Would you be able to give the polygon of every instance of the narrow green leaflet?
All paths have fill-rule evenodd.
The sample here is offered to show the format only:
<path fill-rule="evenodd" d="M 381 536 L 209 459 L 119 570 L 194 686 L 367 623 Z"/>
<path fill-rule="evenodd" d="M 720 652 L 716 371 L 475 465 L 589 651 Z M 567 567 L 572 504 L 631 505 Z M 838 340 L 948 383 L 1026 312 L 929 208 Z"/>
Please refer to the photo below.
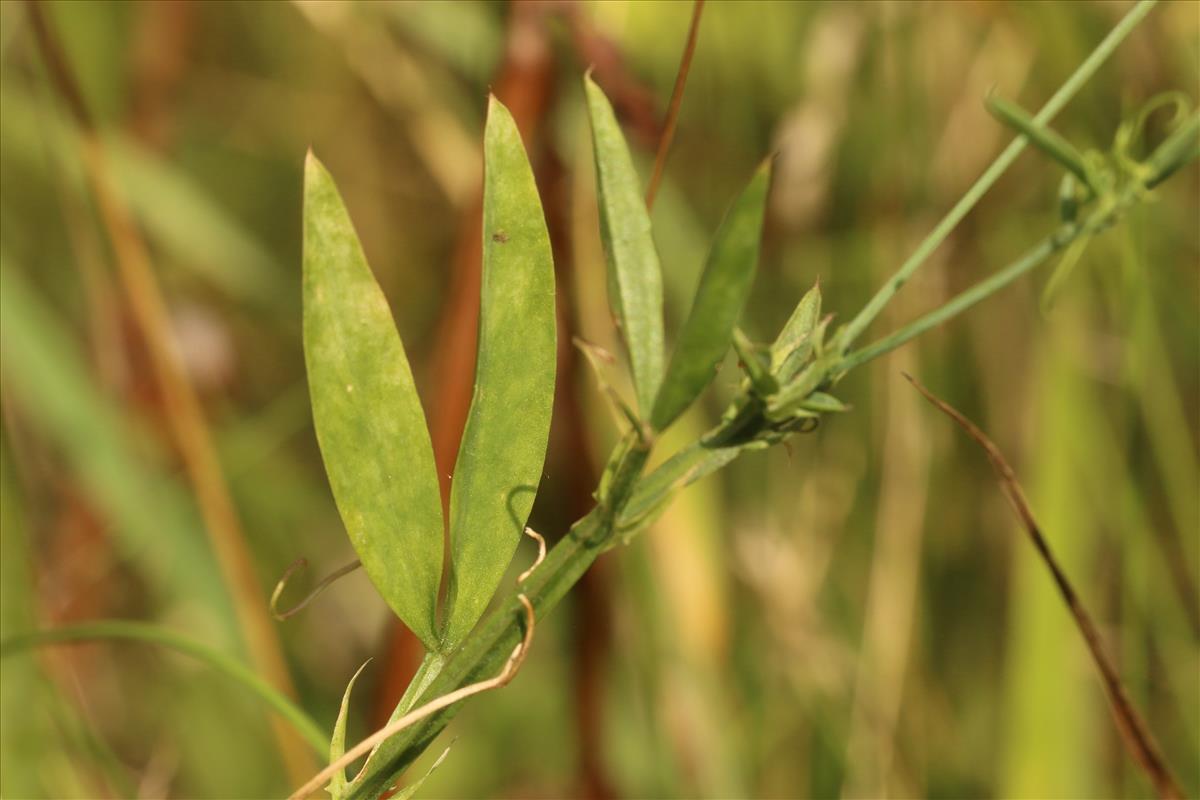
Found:
<path fill-rule="evenodd" d="M 821 296 L 819 282 L 804 295 L 773 345 L 771 370 L 781 383 L 788 383 L 800 370 L 807 361 L 814 347 L 814 333 L 821 311 Z"/>
<path fill-rule="evenodd" d="M 1097 195 L 1102 191 L 1094 171 L 1090 169 L 1084 157 L 1071 144 L 1055 131 L 1039 123 L 1021 107 L 992 92 L 985 100 L 985 107 L 993 116 L 1019 133 L 1025 135 L 1032 144 L 1056 161 L 1077 177 Z"/>
<path fill-rule="evenodd" d="M 334 763 L 344 755 L 345 749 L 345 734 L 350 700 L 353 688 L 357 679 L 369 662 L 369 660 L 361 665 L 349 681 L 343 696 L 330 743 L 330 764 Z M 331 778 L 328 790 L 333 800 L 344 800 L 348 784 L 344 769 L 339 771 Z"/>
<path fill-rule="evenodd" d="M 820 413 L 841 413 L 849 410 L 848 406 L 838 399 L 826 393 L 813 391 L 799 407 L 805 411 Z"/>
<path fill-rule="evenodd" d="M 336 504 L 356 551 L 373 583 L 393 610 L 430 650 L 437 647 L 435 607 L 442 567 L 444 528 L 430 437 L 405 353 L 385 298 L 372 273 L 337 188 L 327 170 L 310 153 L 305 170 L 303 282 L 303 334 L 314 425 Z"/>
<path fill-rule="evenodd" d="M 508 110 L 492 97 L 485 132 L 485 169 L 481 303 L 474 393 L 453 477 L 450 505 L 450 527 L 453 562 L 444 645 L 452 648 L 470 631 L 492 597 L 519 542 L 540 481 L 548 441 L 556 368 L 556 332 L 554 272 L 549 238 L 533 175 L 517 128 Z"/>
<path fill-rule="evenodd" d="M 629 151 L 608 99 L 590 77 L 585 77 L 585 87 L 593 135 L 601 232 L 607 262 L 609 300 L 629 352 L 640 414 L 645 416 L 653 405 L 663 373 L 663 297 L 661 268 L 652 236 L 650 219 Z"/>
<path fill-rule="evenodd" d="M 732 334 L 750 290 L 757 265 L 771 169 L 770 161 L 766 161 L 759 168 L 744 191 L 728 211 L 717 233 L 700 280 L 690 313 L 683 327 L 664 380 L 656 398 L 651 417 L 652 427 L 661 431 L 677 418 L 709 383 L 729 348 Z"/>

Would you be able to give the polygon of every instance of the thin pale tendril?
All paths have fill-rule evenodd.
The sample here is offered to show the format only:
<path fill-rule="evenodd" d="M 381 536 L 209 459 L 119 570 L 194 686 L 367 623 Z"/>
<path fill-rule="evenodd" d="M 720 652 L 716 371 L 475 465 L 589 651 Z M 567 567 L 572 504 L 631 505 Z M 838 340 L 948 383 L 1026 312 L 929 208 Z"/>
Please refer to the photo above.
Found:
<path fill-rule="evenodd" d="M 322 580 L 297 604 L 283 611 L 278 611 L 278 603 L 280 596 L 295 573 L 307 568 L 308 562 L 306 558 L 301 557 L 292 563 L 278 581 L 270 599 L 270 612 L 276 620 L 283 621 L 301 611 L 326 589 L 337 580 L 361 567 L 361 561 L 357 559 L 339 568 Z"/>
<path fill-rule="evenodd" d="M 321 788 L 338 772 L 372 750 L 381 743 L 413 724 L 470 696 L 505 686 L 514 678 L 525 658 L 533 637 L 536 621 L 533 606 L 525 594 L 519 594 L 518 599 L 525 610 L 525 628 L 523 640 L 515 647 L 500 673 L 495 677 L 469 685 L 435 699 L 401 717 L 360 742 L 320 772 L 290 796 L 289 800 L 301 800 L 308 797 Z"/>
<path fill-rule="evenodd" d="M 537 541 L 538 545 L 538 554 L 534 563 L 518 577 L 517 581 L 518 585 L 523 584 L 525 581 L 543 561 L 546 555 L 546 543 L 544 537 L 529 527 L 525 527 L 524 533 Z"/>
<path fill-rule="evenodd" d="M 290 796 L 289 800 L 300 800 L 309 796 L 321 788 L 335 775 L 362 756 L 375 750 L 379 744 L 413 724 L 470 696 L 505 686 L 514 678 L 525 658 L 532 641 L 536 624 L 536 617 L 532 602 L 522 593 L 517 596 L 525 612 L 524 634 L 522 640 L 513 650 L 500 673 L 492 678 L 469 685 L 435 699 L 392 722 L 366 738 L 322 770 Z M 538 555 L 533 565 L 518 577 L 517 584 L 522 584 L 543 561 L 546 554 L 545 538 L 527 526 L 523 532 L 538 542 Z M 356 562 L 333 574 L 294 610 L 298 610 L 330 582 L 360 565 Z M 292 573 L 306 564 L 305 559 L 300 559 L 290 567 L 281 580 L 272 598 L 272 607 L 283 585 Z M 367 766 L 365 762 L 354 781 L 361 777 Z"/>

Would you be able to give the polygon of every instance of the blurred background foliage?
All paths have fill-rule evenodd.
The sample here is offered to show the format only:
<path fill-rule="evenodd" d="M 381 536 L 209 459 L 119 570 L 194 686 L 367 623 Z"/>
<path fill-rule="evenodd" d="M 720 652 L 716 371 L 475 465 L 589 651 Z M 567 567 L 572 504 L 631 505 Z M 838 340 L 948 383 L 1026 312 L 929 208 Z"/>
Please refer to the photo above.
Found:
<path fill-rule="evenodd" d="M 855 408 L 784 448 L 752 454 L 687 492 L 648 534 L 606 556 L 539 630 L 524 671 L 509 688 L 472 700 L 422 763 L 453 747 L 420 793 L 429 797 L 1144 797 L 1151 790 L 1123 752 L 1092 665 L 1049 578 L 1013 520 L 982 456 L 899 377 L 907 369 L 979 422 L 1011 457 L 1054 548 L 1102 627 L 1132 693 L 1187 791 L 1200 792 L 1200 609 L 1197 605 L 1200 185 L 1194 164 L 1090 248 L 1052 311 L 1038 309 L 1045 270 L 844 381 L 841 393 Z M 325 481 L 309 418 L 300 336 L 300 190 L 304 151 L 311 145 L 339 181 L 372 265 L 391 301 L 429 415 L 441 473 L 449 473 L 470 390 L 478 284 L 482 127 L 489 88 L 513 109 L 530 149 L 556 251 L 564 342 L 551 453 L 532 524 L 555 539 L 583 512 L 616 429 L 591 376 L 566 344 L 572 334 L 618 351 L 605 298 L 581 74 L 589 66 L 614 103 L 647 175 L 692 11 L 689 3 L 62 3 L 44 9 L 100 130 L 118 190 L 146 241 L 181 359 L 200 399 L 264 597 L 293 558 L 307 556 L 321 575 L 353 557 Z M 743 325 L 754 338 L 771 339 L 805 289 L 820 278 L 827 306 L 847 320 L 1010 138 L 981 105 L 989 87 L 1036 109 L 1127 9 L 1127 3 L 709 3 L 654 221 L 667 284 L 668 331 L 678 328 L 719 216 L 765 154 L 778 153 L 760 273 Z M 22 4 L 0 3 L 0 256 L 3 262 L 2 632 L 116 617 L 157 621 L 232 653 L 247 654 L 129 299 L 116 276 L 111 240 L 87 186 L 78 133 L 48 77 Z M 0 792 L 7 797 L 262 797 L 295 786 L 259 701 L 198 662 L 142 645 L 93 643 L 4 658 L 0 693 Z M 300 703 L 328 730 L 349 676 L 371 657 L 353 698 L 350 740 L 385 722 L 420 654 L 361 573 L 340 582 L 303 613 L 275 626 Z M 887 310 L 877 336 L 997 269 L 1054 226 L 1059 170 L 1028 151 Z M 1108 148 L 1119 121 L 1164 89 L 1200 98 L 1200 15 L 1194 2 L 1160 4 L 1060 116 L 1055 128 L 1082 147 Z M 728 361 L 714 389 L 668 438 L 684 442 L 713 421 L 738 378 Z"/>

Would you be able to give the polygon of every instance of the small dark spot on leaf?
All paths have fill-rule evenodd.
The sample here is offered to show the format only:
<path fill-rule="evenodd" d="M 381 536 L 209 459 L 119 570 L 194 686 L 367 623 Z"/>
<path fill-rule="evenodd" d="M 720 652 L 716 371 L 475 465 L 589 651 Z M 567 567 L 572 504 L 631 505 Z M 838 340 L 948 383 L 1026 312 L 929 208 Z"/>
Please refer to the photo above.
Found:
<path fill-rule="evenodd" d="M 509 237 L 503 230 L 493 233 L 492 238 L 493 242 L 501 243 L 501 244 L 505 243 L 509 241 Z"/>

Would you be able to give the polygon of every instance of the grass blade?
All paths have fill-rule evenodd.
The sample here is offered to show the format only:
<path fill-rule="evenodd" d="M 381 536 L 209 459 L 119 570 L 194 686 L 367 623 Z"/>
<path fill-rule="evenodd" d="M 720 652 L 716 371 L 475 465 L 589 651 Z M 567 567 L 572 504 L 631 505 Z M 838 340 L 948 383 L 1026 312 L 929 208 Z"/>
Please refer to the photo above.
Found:
<path fill-rule="evenodd" d="M 476 623 L 496 590 L 520 539 L 540 481 L 548 441 L 556 369 L 556 329 L 553 261 L 548 234 L 534 179 L 516 124 L 507 109 L 492 97 L 485 134 L 484 242 L 479 337 L 474 393 L 455 469 L 450 502 L 452 570 L 444 646 L 453 648 Z"/>
<path fill-rule="evenodd" d="M 590 77 L 585 77 L 585 88 L 593 135 L 601 231 L 608 269 L 609 301 L 629 352 L 640 414 L 646 415 L 652 407 L 663 373 L 663 295 L 661 269 L 652 236 L 650 218 L 640 190 L 640 183 L 626 142 L 617 123 L 612 107 L 605 95 Z"/>
<path fill-rule="evenodd" d="M 132 640 L 165 647 L 198 659 L 250 690 L 288 721 L 318 753 L 324 752 L 326 745 L 326 734 L 302 709 L 260 677 L 251 669 L 236 658 L 198 641 L 155 624 L 125 620 L 109 620 L 98 622 L 60 627 L 11 636 L 0 643 L 0 657 L 8 657 L 32 648 L 66 643 L 105 640 Z"/>
<path fill-rule="evenodd" d="M 650 421 L 655 429 L 664 429 L 684 411 L 715 376 L 715 370 L 728 350 L 733 331 L 750 291 L 757 264 L 771 170 L 768 160 L 762 164 L 746 188 L 727 213 L 716 235 L 688 317 L 685 323 L 654 405 Z"/>
<path fill-rule="evenodd" d="M 306 165 L 304 209 L 304 345 L 314 424 L 337 507 L 364 568 L 388 604 L 429 649 L 436 649 L 435 606 L 441 573 L 444 529 L 429 433 L 404 350 L 386 300 L 369 267 L 348 214 L 331 176 L 310 152 Z"/>
<path fill-rule="evenodd" d="M 90 382 L 82 354 L 69 337 L 67 324 L 55 316 L 16 267 L 11 267 L 0 254 L 0 375 L 21 413 L 37 433 L 60 450 L 71 475 L 111 523 L 115 540 L 123 556 L 132 560 L 160 603 L 199 602 L 216 612 L 224 635 L 234 635 L 232 610 L 224 593 L 217 565 L 207 547 L 185 489 L 173 477 L 145 462 L 133 445 L 139 432 L 128 417 Z"/>

